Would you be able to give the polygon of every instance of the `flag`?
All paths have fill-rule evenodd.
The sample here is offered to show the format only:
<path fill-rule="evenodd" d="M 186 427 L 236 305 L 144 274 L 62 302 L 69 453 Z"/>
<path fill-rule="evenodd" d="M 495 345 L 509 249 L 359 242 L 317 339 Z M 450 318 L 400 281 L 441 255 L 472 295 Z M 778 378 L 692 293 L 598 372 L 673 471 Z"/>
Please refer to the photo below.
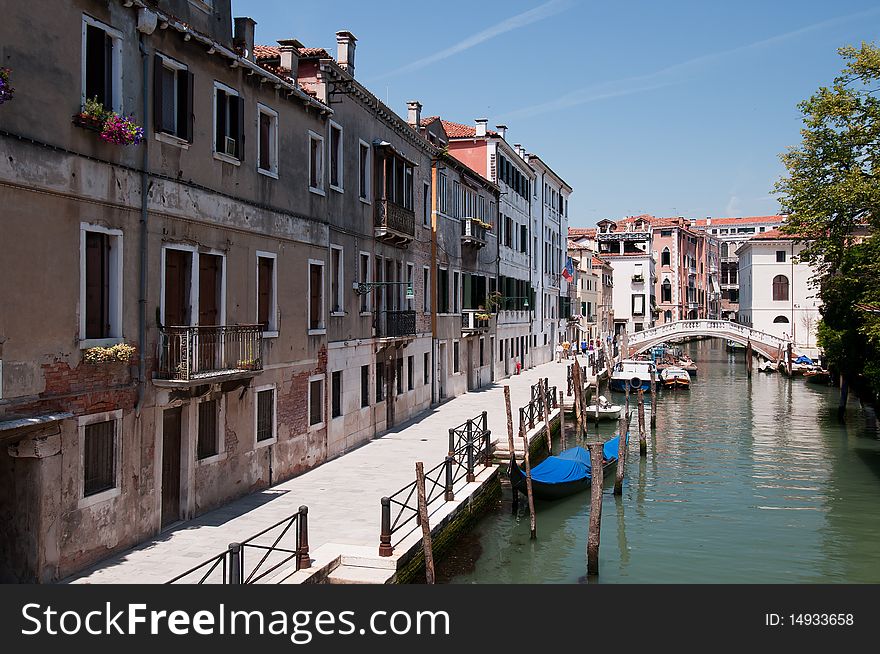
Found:
<path fill-rule="evenodd" d="M 565 268 L 562 273 L 562 277 L 568 282 L 572 282 L 573 278 L 573 262 L 572 258 L 568 257 Z"/>

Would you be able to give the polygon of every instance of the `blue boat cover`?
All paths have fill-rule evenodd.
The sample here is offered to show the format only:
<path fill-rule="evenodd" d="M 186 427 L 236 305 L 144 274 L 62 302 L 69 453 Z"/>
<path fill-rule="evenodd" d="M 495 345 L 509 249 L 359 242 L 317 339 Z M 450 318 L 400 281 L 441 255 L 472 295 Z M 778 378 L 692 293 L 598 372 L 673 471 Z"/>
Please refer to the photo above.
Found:
<path fill-rule="evenodd" d="M 589 451 L 581 447 L 577 446 L 563 451 L 557 456 L 550 456 L 537 466 L 531 470 L 531 476 L 533 480 L 547 484 L 558 484 L 591 478 L 591 464 Z M 607 441 L 603 446 L 603 456 L 606 461 L 612 461 L 617 459 L 619 436 Z"/>
<path fill-rule="evenodd" d="M 802 364 L 810 365 L 814 365 L 814 364 L 813 360 L 805 355 L 802 355 L 795 359 L 795 363 Z"/>

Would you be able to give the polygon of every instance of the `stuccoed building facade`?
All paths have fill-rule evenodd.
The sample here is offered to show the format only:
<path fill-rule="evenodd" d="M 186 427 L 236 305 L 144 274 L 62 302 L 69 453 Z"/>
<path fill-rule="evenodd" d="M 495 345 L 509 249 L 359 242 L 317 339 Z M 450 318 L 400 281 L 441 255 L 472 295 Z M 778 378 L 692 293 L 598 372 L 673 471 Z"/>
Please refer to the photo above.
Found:
<path fill-rule="evenodd" d="M 289 40 L 270 50 L 254 47 L 254 21 L 232 18 L 229 0 L 140 2 L 81 0 L 65 4 L 41 0 L 9 7 L 0 30 L 0 56 L 15 76 L 16 96 L 2 107 L 0 182 L 4 190 L 3 238 L 0 246 L 0 472 L 0 579 L 9 582 L 58 580 L 182 521 L 318 465 L 430 405 L 430 316 L 425 316 L 422 272 L 430 263 L 430 229 L 422 224 L 435 148 L 354 80 L 354 37 L 342 31 L 337 58 Z M 127 146 L 105 142 L 95 107 L 115 110 L 144 128 L 144 142 Z M 33 43 L 53 43 L 34 58 Z"/>

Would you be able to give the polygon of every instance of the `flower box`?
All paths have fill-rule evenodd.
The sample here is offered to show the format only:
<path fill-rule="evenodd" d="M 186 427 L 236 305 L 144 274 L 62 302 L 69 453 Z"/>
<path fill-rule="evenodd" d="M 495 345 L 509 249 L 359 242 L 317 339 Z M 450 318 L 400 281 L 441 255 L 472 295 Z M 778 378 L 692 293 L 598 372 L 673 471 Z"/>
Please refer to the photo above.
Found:
<path fill-rule="evenodd" d="M 13 99 L 15 90 L 9 83 L 9 79 L 11 71 L 9 68 L 0 68 L 0 105 L 4 104 L 5 102 Z"/>
<path fill-rule="evenodd" d="M 106 142 L 118 145 L 137 145 L 144 139 L 144 130 L 130 118 L 107 109 L 96 98 L 86 101 L 82 111 L 73 116 L 73 123 L 78 126 L 99 133 L 101 139 Z"/>
<path fill-rule="evenodd" d="M 137 348 L 131 345 L 122 343 L 108 347 L 94 347 L 86 349 L 83 353 L 83 360 L 88 363 L 98 364 L 102 363 L 119 362 L 129 363 L 137 353 Z"/>
<path fill-rule="evenodd" d="M 83 113 L 73 115 L 73 124 L 79 127 L 90 130 L 95 131 L 100 133 L 102 131 L 104 122 L 103 119 Z"/>

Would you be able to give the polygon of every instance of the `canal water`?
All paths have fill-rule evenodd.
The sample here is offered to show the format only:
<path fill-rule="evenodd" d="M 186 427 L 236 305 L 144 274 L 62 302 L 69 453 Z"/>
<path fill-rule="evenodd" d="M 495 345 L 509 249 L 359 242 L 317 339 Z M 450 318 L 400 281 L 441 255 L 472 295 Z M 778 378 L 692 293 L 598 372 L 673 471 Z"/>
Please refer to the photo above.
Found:
<path fill-rule="evenodd" d="M 742 351 L 728 352 L 723 341 L 715 339 L 690 343 L 684 347 L 700 367 L 689 391 L 659 391 L 656 431 L 649 437 L 647 458 L 638 456 L 637 417 L 634 413 L 623 496 L 613 496 L 613 473 L 606 476 L 603 500 L 599 583 L 773 583 L 880 582 L 880 445 L 875 414 L 851 397 L 844 425 L 837 421 L 838 390 L 775 374 L 754 373 L 748 380 Z M 437 580 L 449 583 L 575 583 L 585 580 L 589 492 L 553 502 L 537 502 L 537 541 L 530 541 L 528 510 L 523 501 L 517 516 L 512 515 L 508 487 L 500 504 L 440 563 Z M 608 422 L 598 430 L 606 440 L 614 429 Z M 613 394 L 614 403 L 623 403 L 623 395 Z"/>

